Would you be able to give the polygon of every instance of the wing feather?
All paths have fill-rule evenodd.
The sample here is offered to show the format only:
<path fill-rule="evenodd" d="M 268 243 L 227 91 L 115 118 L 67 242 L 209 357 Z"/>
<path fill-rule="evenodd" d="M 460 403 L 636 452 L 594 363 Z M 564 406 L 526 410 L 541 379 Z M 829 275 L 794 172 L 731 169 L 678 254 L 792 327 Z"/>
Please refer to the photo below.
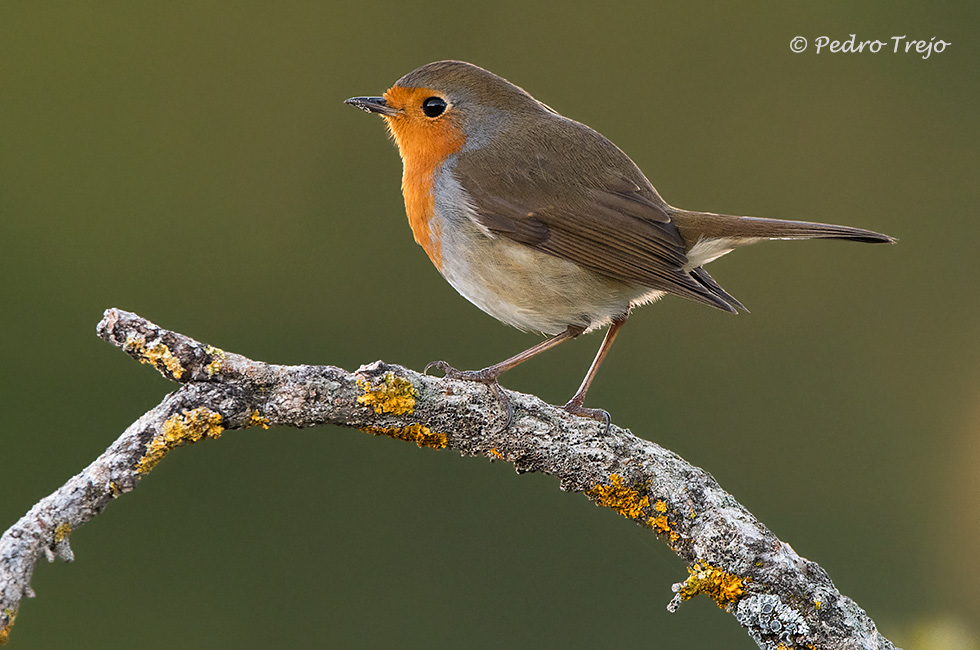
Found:
<path fill-rule="evenodd" d="M 532 158 L 518 156 L 517 164 L 500 171 L 487 164 L 494 152 L 477 150 L 460 157 L 453 168 L 474 210 L 474 218 L 489 231 L 575 263 L 618 280 L 672 293 L 728 311 L 735 311 L 724 292 L 715 291 L 713 283 L 701 281 L 683 269 L 687 261 L 685 242 L 666 210 L 666 204 L 628 157 L 594 131 L 564 118 L 558 118 L 587 130 L 595 149 L 569 148 L 563 138 L 552 139 Z M 631 179 L 614 170 L 626 167 L 637 178 Z M 576 177 L 568 178 L 568 169 L 576 170 Z"/>

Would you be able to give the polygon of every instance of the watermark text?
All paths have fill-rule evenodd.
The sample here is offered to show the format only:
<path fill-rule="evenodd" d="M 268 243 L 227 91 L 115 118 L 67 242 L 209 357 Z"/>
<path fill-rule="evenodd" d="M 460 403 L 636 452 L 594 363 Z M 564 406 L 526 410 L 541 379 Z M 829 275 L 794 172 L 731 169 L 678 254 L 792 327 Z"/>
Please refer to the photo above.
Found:
<path fill-rule="evenodd" d="M 840 40 L 824 35 L 819 36 L 813 39 L 813 49 L 817 54 L 830 53 L 869 53 L 918 54 L 923 59 L 928 59 L 933 54 L 941 54 L 952 44 L 934 36 L 930 40 L 910 38 L 906 35 L 893 36 L 885 40 L 878 39 L 870 40 L 858 40 L 856 34 L 850 34 L 848 38 Z M 802 36 L 796 36 L 790 42 L 790 48 L 793 53 L 801 53 L 807 50 L 809 46 L 808 40 Z"/>

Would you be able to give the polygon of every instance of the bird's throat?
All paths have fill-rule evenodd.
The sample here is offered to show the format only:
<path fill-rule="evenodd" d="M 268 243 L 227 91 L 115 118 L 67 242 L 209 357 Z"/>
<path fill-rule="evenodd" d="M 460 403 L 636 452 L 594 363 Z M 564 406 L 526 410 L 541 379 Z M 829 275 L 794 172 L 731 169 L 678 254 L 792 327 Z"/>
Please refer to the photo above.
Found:
<path fill-rule="evenodd" d="M 435 210 L 434 184 L 436 178 L 447 158 L 460 150 L 465 142 L 465 135 L 449 121 L 439 124 L 417 123 L 410 119 L 402 117 L 386 118 L 403 162 L 402 190 L 408 219 L 417 243 L 421 245 L 435 266 L 441 269 L 442 260 L 439 224 L 433 221 Z"/>

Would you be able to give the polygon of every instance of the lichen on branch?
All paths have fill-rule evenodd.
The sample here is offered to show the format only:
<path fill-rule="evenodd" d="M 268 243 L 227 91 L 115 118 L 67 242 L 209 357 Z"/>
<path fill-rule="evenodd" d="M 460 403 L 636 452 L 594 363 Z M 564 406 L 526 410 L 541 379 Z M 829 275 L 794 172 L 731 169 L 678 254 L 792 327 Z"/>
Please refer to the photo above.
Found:
<path fill-rule="evenodd" d="M 620 428 L 577 417 L 527 394 L 510 393 L 514 416 L 506 428 L 500 429 L 498 396 L 481 384 L 431 377 L 378 361 L 351 373 L 333 366 L 282 366 L 254 361 L 159 327 L 134 314 L 110 308 L 98 326 L 99 336 L 183 386 L 134 422 L 99 458 L 34 507 L 0 537 L 0 643 L 6 643 L 23 598 L 33 596 L 29 583 L 38 558 L 72 560 L 69 538 L 115 499 L 129 492 L 175 449 L 237 429 L 277 426 L 300 428 L 332 423 L 439 449 L 511 463 L 518 472 L 539 472 L 556 477 L 562 490 L 583 493 L 598 506 L 607 507 L 655 534 L 687 565 L 689 576 L 676 586 L 670 609 L 702 593 L 734 616 L 760 648 L 767 650 L 799 648 L 888 650 L 894 648 L 857 604 L 838 592 L 823 568 L 796 554 L 703 471 L 661 447 Z"/>

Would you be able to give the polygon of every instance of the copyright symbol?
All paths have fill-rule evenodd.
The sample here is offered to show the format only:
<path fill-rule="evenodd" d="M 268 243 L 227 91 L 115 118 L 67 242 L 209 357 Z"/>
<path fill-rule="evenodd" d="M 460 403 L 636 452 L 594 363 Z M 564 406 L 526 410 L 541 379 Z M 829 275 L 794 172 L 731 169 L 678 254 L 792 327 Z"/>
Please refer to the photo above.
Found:
<path fill-rule="evenodd" d="M 797 53 L 802 53 L 806 49 L 808 44 L 806 39 L 801 36 L 797 36 L 791 40 L 790 44 L 790 48 L 792 52 Z"/>

